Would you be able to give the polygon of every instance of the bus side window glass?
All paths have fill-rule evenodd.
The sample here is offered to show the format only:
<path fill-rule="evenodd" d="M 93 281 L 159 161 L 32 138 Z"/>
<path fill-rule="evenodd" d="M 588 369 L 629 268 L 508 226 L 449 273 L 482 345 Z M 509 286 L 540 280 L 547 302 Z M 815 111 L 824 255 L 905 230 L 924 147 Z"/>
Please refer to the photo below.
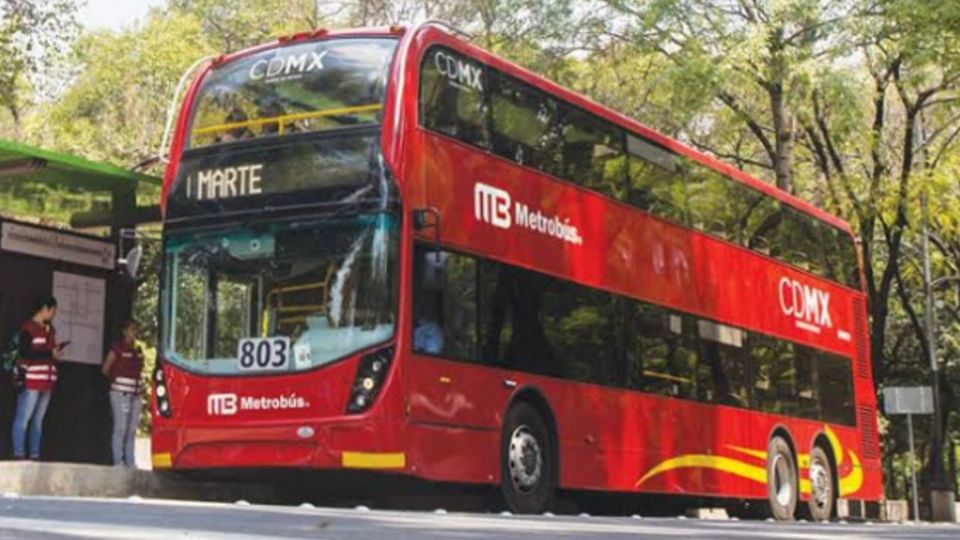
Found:
<path fill-rule="evenodd" d="M 737 213 L 738 207 L 734 189 L 735 182 L 709 168 L 693 162 L 687 162 L 684 167 L 686 186 L 687 207 L 690 225 L 697 229 L 727 240 L 735 240 L 737 236 Z"/>
<path fill-rule="evenodd" d="M 830 278 L 855 289 L 860 289 L 860 281 L 858 257 L 856 245 L 852 237 L 846 232 L 826 224 L 822 224 L 821 228 L 825 237 L 823 243 L 826 254 L 826 264 L 830 270 Z"/>
<path fill-rule="evenodd" d="M 440 253 L 439 260 L 434 249 L 419 245 L 415 251 L 413 345 L 415 352 L 469 361 L 476 359 L 476 261 L 471 257 L 445 252 Z"/>
<path fill-rule="evenodd" d="M 682 176 L 679 173 L 675 155 L 638 137 L 627 134 L 628 163 L 628 180 L 623 200 L 632 206 L 678 223 L 685 223 L 685 188 Z"/>
<path fill-rule="evenodd" d="M 488 109 L 485 95 L 486 83 L 486 68 L 482 65 L 447 49 L 435 48 L 426 54 L 422 65 L 420 87 L 420 121 L 425 128 L 445 134 L 467 143 L 483 148 L 489 148 L 489 139 L 487 115 Z"/>
<path fill-rule="evenodd" d="M 622 198 L 626 163 L 624 153 L 622 132 L 613 125 L 579 109 L 565 104 L 560 104 L 560 125 L 559 129 L 562 139 L 562 177 L 611 197 Z"/>
<path fill-rule="evenodd" d="M 538 169 L 549 174 L 560 175 L 560 147 L 557 126 L 557 102 L 545 94 L 519 81 L 500 73 L 491 70 L 490 109 L 492 152 L 517 163 Z"/>
<path fill-rule="evenodd" d="M 820 248 L 817 244 L 818 239 L 814 227 L 814 219 L 787 205 L 783 205 L 782 209 L 784 216 L 784 220 L 779 228 L 778 246 L 780 250 L 779 258 L 787 263 L 818 275 L 823 275 L 824 271 L 819 266 L 816 255 Z"/>
<path fill-rule="evenodd" d="M 625 377 L 623 385 L 627 388 L 665 395 L 670 395 L 669 389 L 671 385 L 666 384 L 665 379 L 660 379 L 650 374 L 657 373 L 665 373 L 666 341 L 663 334 L 665 325 L 663 321 L 665 314 L 662 309 L 643 303 L 629 302 L 620 321 L 624 342 Z"/>
<path fill-rule="evenodd" d="M 555 376 L 562 376 L 562 371 L 554 346 L 550 343 L 544 326 L 543 297 L 552 279 L 523 269 L 493 262 L 485 261 L 481 269 L 481 348 L 484 362 L 531 373 Z"/>
<path fill-rule="evenodd" d="M 616 371 L 609 360 L 615 356 L 615 339 L 612 323 L 615 313 L 615 297 L 605 292 L 566 282 L 551 279 L 552 283 L 544 292 L 542 317 L 548 340 L 554 347 L 562 376 L 570 380 L 600 384 L 614 384 Z"/>
<path fill-rule="evenodd" d="M 837 272 L 837 268 L 834 263 L 836 256 L 835 249 L 837 245 L 836 238 L 838 231 L 832 227 L 812 217 L 809 217 L 809 224 L 812 231 L 812 241 L 814 245 L 810 254 L 813 261 L 812 267 L 817 274 L 832 281 L 844 282 L 843 276 Z"/>
<path fill-rule="evenodd" d="M 759 253 L 772 256 L 775 252 L 779 234 L 779 229 L 783 220 L 780 202 L 766 194 L 761 194 L 752 207 L 746 209 L 741 219 L 745 226 L 743 237 L 743 245 L 748 248 Z"/>
<path fill-rule="evenodd" d="M 748 407 L 750 403 L 747 382 L 746 356 L 744 350 L 745 332 L 739 329 L 705 320 L 697 320 L 697 329 L 700 346 L 700 362 L 698 366 L 698 398 L 702 401 L 740 407 Z"/>
<path fill-rule="evenodd" d="M 800 346 L 795 346 L 794 358 L 796 374 L 796 397 L 794 408 L 789 412 L 793 415 L 804 418 L 816 419 L 820 417 L 818 391 L 819 393 L 818 376 L 818 354 L 811 348 Z"/>
<path fill-rule="evenodd" d="M 696 399 L 696 372 L 697 360 L 695 334 L 696 330 L 691 318 L 670 312 L 660 307 L 644 304 L 638 304 L 639 315 L 636 320 L 639 325 L 638 347 L 628 355 L 630 379 L 635 387 L 639 375 L 640 390 L 661 395 L 691 399 Z"/>
<path fill-rule="evenodd" d="M 774 414 L 787 414 L 793 410 L 796 392 L 796 372 L 794 366 L 792 346 L 788 343 L 760 334 L 752 334 L 750 338 L 750 356 L 753 363 L 753 407 L 761 411 Z"/>
<path fill-rule="evenodd" d="M 850 359 L 824 353 L 818 358 L 821 419 L 826 422 L 848 425 L 854 425 L 855 421 L 854 416 L 852 368 Z"/>

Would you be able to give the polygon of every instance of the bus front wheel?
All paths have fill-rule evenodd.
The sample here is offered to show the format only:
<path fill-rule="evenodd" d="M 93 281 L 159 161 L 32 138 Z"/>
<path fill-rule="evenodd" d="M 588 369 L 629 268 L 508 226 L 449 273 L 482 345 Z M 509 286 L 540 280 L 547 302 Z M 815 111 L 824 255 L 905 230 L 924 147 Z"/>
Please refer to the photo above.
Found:
<path fill-rule="evenodd" d="M 557 465 L 555 461 L 554 442 L 545 421 L 535 408 L 521 401 L 509 409 L 505 419 L 501 448 L 501 492 L 507 508 L 512 512 L 526 514 L 541 513 L 549 509 L 552 503 L 557 482 Z"/>
<path fill-rule="evenodd" d="M 798 491 L 797 470 L 792 451 L 786 441 L 781 436 L 774 436 L 768 445 L 767 466 L 768 499 L 771 517 L 779 521 L 792 520 L 796 511 Z"/>

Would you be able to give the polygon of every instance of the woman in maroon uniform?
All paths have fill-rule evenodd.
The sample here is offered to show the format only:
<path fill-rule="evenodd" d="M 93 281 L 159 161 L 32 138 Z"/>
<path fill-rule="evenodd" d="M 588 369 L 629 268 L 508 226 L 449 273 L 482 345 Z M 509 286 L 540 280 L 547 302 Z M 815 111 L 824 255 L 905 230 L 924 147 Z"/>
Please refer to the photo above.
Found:
<path fill-rule="evenodd" d="M 143 354 L 136 342 L 139 326 L 133 321 L 126 321 L 121 328 L 121 337 L 113 344 L 106 357 L 101 370 L 110 380 L 110 400 L 113 414 L 112 449 L 114 465 L 124 465 L 135 468 L 135 438 L 141 410 L 140 395 L 140 375 L 143 368 Z"/>
<path fill-rule="evenodd" d="M 42 435 L 43 422 L 57 378 L 57 362 L 65 344 L 57 345 L 52 320 L 56 316 L 57 303 L 55 298 L 49 297 L 40 302 L 33 316 L 21 328 L 19 337 L 20 357 L 17 363 L 17 380 L 22 389 L 18 397 L 12 432 L 15 459 L 24 459 L 27 454 L 27 432 L 29 427 L 29 459 L 39 460 Z"/>

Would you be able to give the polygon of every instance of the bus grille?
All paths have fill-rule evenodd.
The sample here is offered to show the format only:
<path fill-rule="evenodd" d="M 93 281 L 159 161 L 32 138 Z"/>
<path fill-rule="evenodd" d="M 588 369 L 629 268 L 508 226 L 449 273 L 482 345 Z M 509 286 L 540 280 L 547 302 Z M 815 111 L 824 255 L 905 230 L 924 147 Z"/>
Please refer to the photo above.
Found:
<path fill-rule="evenodd" d="M 877 429 L 877 421 L 875 407 L 868 405 L 862 405 L 858 407 L 858 422 L 861 433 L 861 452 L 864 458 L 869 459 L 875 459 L 879 457 L 879 445 Z"/>
<path fill-rule="evenodd" d="M 856 353 L 856 370 L 859 378 L 867 379 L 870 367 L 870 361 L 868 353 L 868 348 L 869 338 L 866 321 L 866 304 L 864 298 L 856 298 L 853 300 L 854 322 L 854 337 Z"/>

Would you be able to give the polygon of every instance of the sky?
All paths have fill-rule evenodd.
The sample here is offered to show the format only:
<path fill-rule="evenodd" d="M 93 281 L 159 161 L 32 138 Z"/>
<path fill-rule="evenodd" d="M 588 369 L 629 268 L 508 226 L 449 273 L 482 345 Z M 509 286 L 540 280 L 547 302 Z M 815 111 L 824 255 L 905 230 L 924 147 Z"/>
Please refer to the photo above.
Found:
<path fill-rule="evenodd" d="M 149 8 L 165 4 L 165 0 L 86 0 L 86 5 L 80 8 L 79 21 L 88 30 L 102 29 L 118 30 L 131 24 L 138 19 L 142 19 L 148 12 Z"/>

